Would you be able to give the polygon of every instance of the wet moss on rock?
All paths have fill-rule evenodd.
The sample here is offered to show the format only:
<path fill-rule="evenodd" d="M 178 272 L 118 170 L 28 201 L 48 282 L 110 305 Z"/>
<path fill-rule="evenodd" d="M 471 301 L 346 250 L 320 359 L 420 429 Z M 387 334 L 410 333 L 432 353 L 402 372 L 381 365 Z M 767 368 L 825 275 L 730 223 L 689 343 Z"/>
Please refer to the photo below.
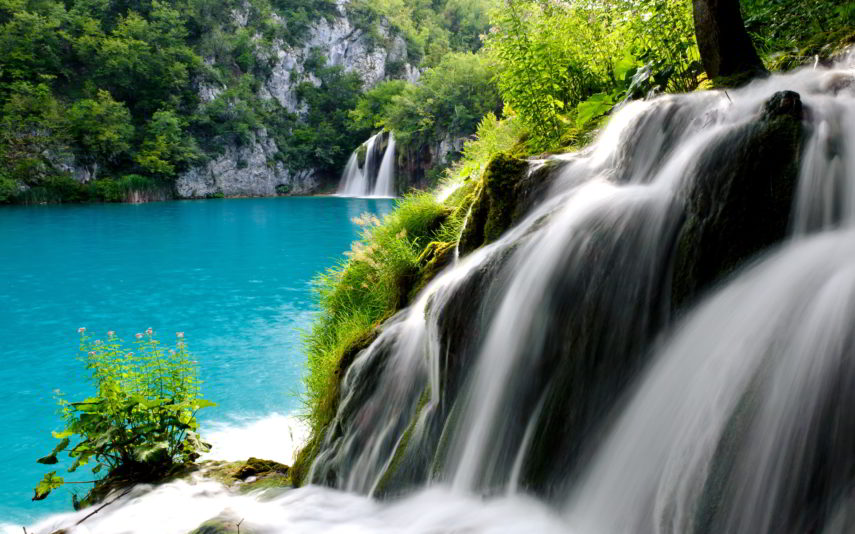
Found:
<path fill-rule="evenodd" d="M 286 488 L 291 487 L 290 467 L 278 462 L 251 457 L 247 461 L 235 462 L 209 461 L 201 464 L 200 469 L 201 473 L 204 477 L 216 480 L 228 488 L 243 493 L 248 493 L 264 489 L 277 488 Z"/>
<path fill-rule="evenodd" d="M 517 187 L 526 175 L 529 167 L 528 161 L 502 153 L 492 159 L 485 169 L 481 185 L 474 194 L 470 211 L 460 241 L 460 251 L 461 255 L 496 240 L 514 222 L 515 209 L 518 203 L 519 191 Z"/>
<path fill-rule="evenodd" d="M 415 455 L 424 454 L 426 451 L 412 451 L 409 446 L 413 435 L 431 395 L 429 385 L 423 392 L 420 398 L 419 403 L 409 425 L 401 436 L 391 460 L 382 475 L 373 493 L 378 496 L 387 496 L 400 493 L 409 488 L 408 480 L 414 480 L 402 472 L 408 463 L 407 459 Z"/>
<path fill-rule="evenodd" d="M 414 301 L 419 292 L 447 266 L 451 263 L 454 257 L 454 251 L 457 244 L 453 242 L 432 241 L 425 248 L 418 260 L 419 268 L 416 278 L 415 284 L 410 288 L 408 299 L 410 302 Z"/>

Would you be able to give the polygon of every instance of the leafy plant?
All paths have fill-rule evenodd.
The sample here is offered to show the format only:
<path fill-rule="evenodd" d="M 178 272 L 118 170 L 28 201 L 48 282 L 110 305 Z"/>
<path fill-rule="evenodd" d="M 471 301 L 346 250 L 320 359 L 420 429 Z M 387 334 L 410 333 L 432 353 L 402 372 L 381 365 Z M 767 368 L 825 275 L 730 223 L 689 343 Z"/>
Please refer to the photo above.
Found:
<path fill-rule="evenodd" d="M 491 14 L 492 28 L 486 39 L 487 50 L 498 66 L 497 80 L 502 97 L 509 108 L 519 116 L 531 134 L 530 144 L 537 150 L 556 149 L 566 132 L 584 124 L 608 111 L 642 68 L 647 74 L 643 85 L 636 84 L 634 96 L 643 96 L 653 89 L 661 91 L 687 91 L 695 88 L 700 70 L 699 57 L 695 43 L 690 3 L 684 0 L 615 0 L 608 2 L 549 2 L 541 0 L 505 0 Z"/>
<path fill-rule="evenodd" d="M 175 348 L 163 348 L 150 327 L 144 334 L 138 333 L 132 347 L 126 347 L 114 332 L 108 332 L 106 340 L 92 340 L 81 327 L 80 342 L 81 359 L 89 370 L 96 389 L 95 395 L 77 403 L 58 397 L 65 429 L 52 435 L 60 441 L 50 454 L 39 459 L 39 464 L 57 465 L 59 454 L 66 450 L 73 463 L 67 471 L 72 472 L 93 462 L 92 474 L 106 472 L 108 478 L 119 479 L 127 483 L 157 480 L 176 466 L 192 462 L 211 447 L 198 437 L 197 411 L 216 404 L 201 397 L 196 365 L 189 353 L 182 333 L 178 333 Z M 46 474 L 34 491 L 33 501 L 45 499 L 51 491 L 63 485 L 65 480 L 52 471 Z"/>

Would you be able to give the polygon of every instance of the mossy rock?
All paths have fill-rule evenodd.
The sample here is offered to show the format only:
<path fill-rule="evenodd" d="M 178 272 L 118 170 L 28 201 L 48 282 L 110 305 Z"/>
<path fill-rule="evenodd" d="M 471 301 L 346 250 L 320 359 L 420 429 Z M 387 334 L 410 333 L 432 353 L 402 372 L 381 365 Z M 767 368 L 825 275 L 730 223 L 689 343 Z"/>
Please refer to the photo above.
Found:
<path fill-rule="evenodd" d="M 358 167 L 363 168 L 365 163 L 367 152 L 367 146 L 363 144 L 359 146 L 356 152 Z"/>
<path fill-rule="evenodd" d="M 287 475 L 290 469 L 288 466 L 274 461 L 260 459 L 251 457 L 235 472 L 234 477 L 241 480 L 245 480 L 251 476 L 258 476 L 273 473 L 277 473 Z"/>
<path fill-rule="evenodd" d="M 413 301 L 418 293 L 448 265 L 453 261 L 456 243 L 448 242 L 433 241 L 428 244 L 418 259 L 419 269 L 417 276 L 416 282 L 410 290 L 409 296 L 409 300 Z"/>
<path fill-rule="evenodd" d="M 206 462 L 201 466 L 204 476 L 217 481 L 229 488 L 245 493 L 266 489 L 291 487 L 290 467 L 286 465 L 273 461 L 254 458 L 241 462 Z"/>
<path fill-rule="evenodd" d="M 485 170 L 481 185 L 473 195 L 470 212 L 460 239 L 460 255 L 468 253 L 481 246 L 494 241 L 513 224 L 518 195 L 517 184 L 522 182 L 527 173 L 529 165 L 527 161 L 506 154 L 500 153 L 491 160 Z"/>
<path fill-rule="evenodd" d="M 401 493 L 410 488 L 414 480 L 421 482 L 421 478 L 417 474 L 409 473 L 408 467 L 417 471 L 423 471 L 428 458 L 426 454 L 426 450 L 417 443 L 410 447 L 411 440 L 424 410 L 430 398 L 430 389 L 428 385 L 422 393 L 418 406 L 408 426 L 401 437 L 396 447 L 391 460 L 382 475 L 374 491 L 375 496 L 387 496 Z M 417 460 L 412 456 L 421 456 Z"/>
<path fill-rule="evenodd" d="M 224 513 L 203 523 L 188 534 L 253 534 L 254 531 L 246 526 L 243 522 L 243 518 L 238 518 L 230 513 Z"/>

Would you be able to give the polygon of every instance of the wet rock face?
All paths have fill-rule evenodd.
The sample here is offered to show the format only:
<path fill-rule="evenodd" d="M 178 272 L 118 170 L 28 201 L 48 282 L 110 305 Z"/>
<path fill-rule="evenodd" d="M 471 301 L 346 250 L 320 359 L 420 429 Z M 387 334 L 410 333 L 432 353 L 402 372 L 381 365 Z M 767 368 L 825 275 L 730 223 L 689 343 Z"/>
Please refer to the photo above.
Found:
<path fill-rule="evenodd" d="M 694 298 L 700 291 L 729 273 L 759 251 L 782 240 L 787 233 L 799 170 L 799 160 L 803 141 L 802 104 L 798 94 L 790 91 L 777 93 L 766 102 L 758 121 L 724 133 L 709 146 L 697 167 L 698 178 L 684 196 L 686 220 L 677 242 L 672 296 L 673 308 L 680 308 Z"/>
<path fill-rule="evenodd" d="M 803 116 L 803 108 L 800 96 L 798 93 L 791 91 L 781 91 L 776 93 L 765 103 L 763 111 L 764 118 L 768 120 L 775 117 L 789 116 L 795 119 L 801 119 Z"/>

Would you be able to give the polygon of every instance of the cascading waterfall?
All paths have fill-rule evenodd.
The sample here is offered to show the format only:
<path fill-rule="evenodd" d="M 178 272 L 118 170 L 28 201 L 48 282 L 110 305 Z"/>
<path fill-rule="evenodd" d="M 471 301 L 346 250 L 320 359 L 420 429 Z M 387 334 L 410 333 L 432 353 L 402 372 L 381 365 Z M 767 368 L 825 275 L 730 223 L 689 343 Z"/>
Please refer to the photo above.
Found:
<path fill-rule="evenodd" d="M 361 196 L 365 189 L 365 177 L 359 165 L 357 152 L 353 152 L 349 158 L 344 170 L 337 194 L 343 196 Z"/>
<path fill-rule="evenodd" d="M 218 513 L 244 520 L 243 527 L 266 532 L 446 532 L 700 533 L 851 532 L 855 529 L 855 419 L 849 414 L 855 395 L 855 109 L 855 72 L 849 64 L 772 76 L 728 93 L 711 91 L 628 104 L 614 116 L 596 144 L 580 153 L 532 163 L 527 179 L 545 176 L 549 187 L 501 238 L 461 257 L 428 285 L 411 305 L 386 323 L 376 341 L 357 356 L 342 380 L 340 405 L 309 476 L 314 485 L 271 497 L 235 496 L 210 485 L 175 483 L 135 495 L 87 520 L 87 532 L 151 532 L 183 532 Z M 158 506 L 181 507 L 184 513 L 164 528 L 145 521 Z M 82 515 L 53 519 L 29 531 L 42 533 Z M 404 495 L 404 499 L 386 503 L 367 497 Z"/>
<path fill-rule="evenodd" d="M 394 134 L 381 132 L 374 135 L 357 150 L 352 153 L 347 163 L 341 178 L 337 192 L 337 196 L 354 197 L 396 197 L 395 179 L 396 153 Z M 364 160 L 361 165 L 359 154 L 364 151 Z"/>
<path fill-rule="evenodd" d="M 390 132 L 388 138 L 388 143 L 386 148 L 378 171 L 375 188 L 374 187 L 373 196 L 395 197 L 395 179 L 396 157 L 396 144 L 394 134 Z"/>

